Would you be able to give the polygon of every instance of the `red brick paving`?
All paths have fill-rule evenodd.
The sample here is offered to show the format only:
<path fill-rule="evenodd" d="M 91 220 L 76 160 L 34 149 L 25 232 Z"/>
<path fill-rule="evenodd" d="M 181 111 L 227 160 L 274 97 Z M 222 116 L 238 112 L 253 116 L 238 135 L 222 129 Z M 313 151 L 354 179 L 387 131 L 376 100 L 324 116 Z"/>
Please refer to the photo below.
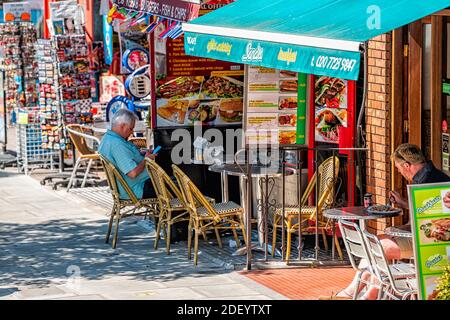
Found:
<path fill-rule="evenodd" d="M 285 296 L 290 299 L 297 300 L 317 300 L 319 296 L 327 296 L 337 292 L 346 287 L 353 279 L 355 272 L 352 268 L 342 267 L 333 267 L 327 268 L 321 267 L 319 268 L 307 268 L 285 269 L 280 269 L 245 271 L 239 272 L 243 275 Z"/>

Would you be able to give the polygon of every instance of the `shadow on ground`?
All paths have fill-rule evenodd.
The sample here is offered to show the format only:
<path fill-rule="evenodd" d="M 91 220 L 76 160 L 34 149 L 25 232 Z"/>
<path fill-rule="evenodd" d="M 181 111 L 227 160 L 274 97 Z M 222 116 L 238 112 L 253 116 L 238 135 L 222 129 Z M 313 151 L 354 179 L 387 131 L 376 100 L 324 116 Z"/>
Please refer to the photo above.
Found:
<path fill-rule="evenodd" d="M 143 221 L 136 218 L 130 218 L 121 222 L 117 249 L 113 250 L 110 244 L 105 243 L 107 220 L 79 219 L 75 222 L 69 219 L 59 219 L 49 220 L 42 223 L 22 224 L 0 223 L 0 286 L 7 287 L 30 285 L 37 287 L 45 287 L 52 283 L 60 281 L 66 281 L 73 274 L 74 270 L 79 270 L 81 278 L 99 280 L 109 278 L 113 276 L 125 276 L 130 279 L 134 279 L 164 282 L 187 276 L 198 277 L 210 273 L 221 274 L 231 272 L 200 257 L 198 268 L 194 266 L 192 260 L 188 260 L 186 244 L 182 242 L 172 245 L 171 255 L 165 255 L 165 242 L 161 241 L 159 250 L 153 250 L 155 233 L 153 228 L 146 230 L 140 225 Z M 3 289 L 6 295 L 12 289 Z"/>

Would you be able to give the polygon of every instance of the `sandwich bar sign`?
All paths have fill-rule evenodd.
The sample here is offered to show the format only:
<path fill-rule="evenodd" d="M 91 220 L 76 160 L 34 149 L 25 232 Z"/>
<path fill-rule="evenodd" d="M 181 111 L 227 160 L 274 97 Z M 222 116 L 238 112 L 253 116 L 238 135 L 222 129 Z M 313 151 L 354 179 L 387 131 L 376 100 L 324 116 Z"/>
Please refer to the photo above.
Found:
<path fill-rule="evenodd" d="M 436 184 L 408 185 L 409 208 L 411 215 L 411 220 L 413 235 L 416 270 L 419 298 L 425 300 L 433 300 L 438 293 L 436 288 L 437 282 L 442 274 L 444 269 L 450 262 L 450 183 L 440 183 Z"/>
<path fill-rule="evenodd" d="M 114 5 L 115 3 L 120 8 L 124 8 L 156 15 L 169 19 L 183 22 L 187 22 L 198 17 L 200 8 L 200 4 L 198 4 L 182 0 L 113 0 Z"/>
<path fill-rule="evenodd" d="M 357 80 L 359 73 L 360 53 L 356 52 L 335 50 L 322 48 L 318 48 L 272 42 L 251 40 L 247 39 L 226 37 L 185 31 L 185 50 L 187 55 L 203 57 L 226 61 L 265 67 L 309 74 L 323 75 L 325 74 L 331 77 L 353 80 Z"/>

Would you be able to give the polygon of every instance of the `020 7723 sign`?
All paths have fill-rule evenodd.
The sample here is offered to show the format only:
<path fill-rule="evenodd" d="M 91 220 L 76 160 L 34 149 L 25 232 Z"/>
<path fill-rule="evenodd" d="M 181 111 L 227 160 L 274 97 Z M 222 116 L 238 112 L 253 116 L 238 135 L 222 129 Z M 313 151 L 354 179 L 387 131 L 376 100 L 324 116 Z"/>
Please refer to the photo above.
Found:
<path fill-rule="evenodd" d="M 352 72 L 357 63 L 356 59 L 340 58 L 339 57 L 325 56 L 322 55 L 317 57 L 313 56 L 311 62 L 311 66 L 317 68 L 331 70 L 338 70 L 348 72 Z"/>

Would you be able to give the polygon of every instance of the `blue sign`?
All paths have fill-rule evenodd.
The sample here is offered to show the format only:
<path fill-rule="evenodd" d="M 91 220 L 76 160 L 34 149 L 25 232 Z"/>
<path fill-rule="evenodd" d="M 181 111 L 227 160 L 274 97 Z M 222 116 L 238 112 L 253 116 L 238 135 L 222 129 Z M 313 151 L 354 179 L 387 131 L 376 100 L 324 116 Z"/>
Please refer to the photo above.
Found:
<path fill-rule="evenodd" d="M 104 42 L 104 46 L 105 62 L 107 65 L 111 65 L 113 60 L 113 28 L 107 21 L 107 16 L 103 14 L 103 28 Z"/>

